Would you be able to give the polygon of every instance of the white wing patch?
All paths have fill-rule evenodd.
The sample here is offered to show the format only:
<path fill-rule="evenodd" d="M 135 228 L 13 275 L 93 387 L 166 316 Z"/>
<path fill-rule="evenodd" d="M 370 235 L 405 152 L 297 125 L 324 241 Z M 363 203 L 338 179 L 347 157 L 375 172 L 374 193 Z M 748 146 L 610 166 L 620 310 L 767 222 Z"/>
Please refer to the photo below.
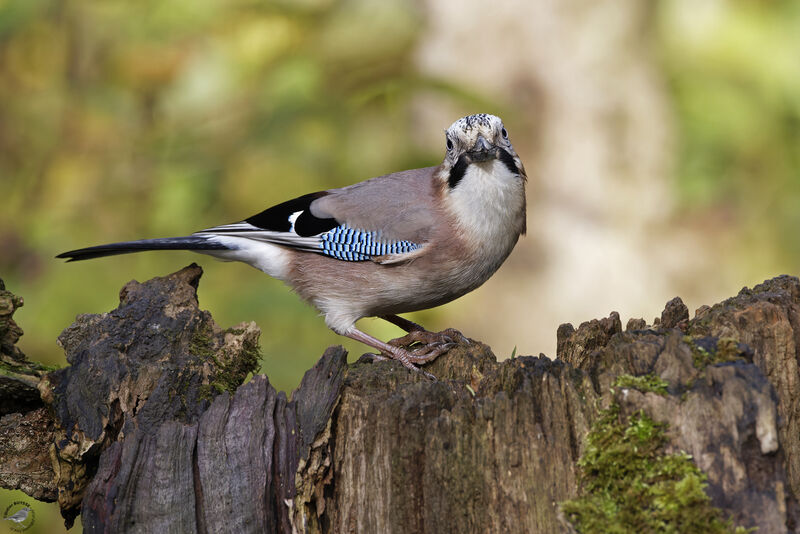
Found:
<path fill-rule="evenodd" d="M 288 219 L 291 225 L 290 231 L 295 233 L 295 224 L 298 218 L 304 211 L 305 210 L 300 210 L 291 214 Z"/>

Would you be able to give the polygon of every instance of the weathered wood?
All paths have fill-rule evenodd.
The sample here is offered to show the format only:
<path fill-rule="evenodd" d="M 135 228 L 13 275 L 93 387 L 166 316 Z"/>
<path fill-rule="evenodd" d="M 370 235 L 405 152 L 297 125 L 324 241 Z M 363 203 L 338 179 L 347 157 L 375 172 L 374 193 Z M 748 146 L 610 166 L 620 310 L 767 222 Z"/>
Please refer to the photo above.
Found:
<path fill-rule="evenodd" d="M 82 316 L 60 338 L 71 366 L 27 379 L 43 393 L 36 407 L 0 418 L 1 428 L 33 428 L 25 419 L 43 418 L 42 429 L 25 452 L 0 433 L 0 455 L 27 459 L 28 464 L 53 456 L 50 485 L 34 481 L 33 469 L 0 473 L 1 484 L 21 488 L 37 498 L 58 498 L 68 522 L 79 511 L 87 532 L 569 532 L 558 504 L 579 494 L 581 482 L 577 462 L 600 409 L 614 404 L 623 418 L 641 412 L 668 425 L 668 449 L 688 452 L 708 477 L 707 492 L 715 506 L 738 525 L 759 527 L 759 533 L 791 531 L 797 527 L 797 478 L 800 461 L 798 345 L 800 338 L 800 281 L 791 277 L 778 277 L 711 308 L 702 308 L 692 320 L 680 299 L 670 300 L 655 327 L 633 319 L 624 332 L 618 315 L 558 329 L 558 360 L 525 356 L 497 363 L 489 348 L 470 339 L 425 368 L 440 378 L 432 382 L 392 361 L 360 361 L 348 366 L 342 348 L 330 348 L 288 399 L 260 375 L 239 386 L 253 368 L 258 330 L 251 324 L 222 331 L 196 303 L 200 269 L 192 265 L 174 275 L 124 287 L 119 308 L 107 314 Z M 620 376 L 650 374 L 666 384 L 658 393 L 617 384 Z"/>
<path fill-rule="evenodd" d="M 434 383 L 408 374 L 398 364 L 357 365 L 349 371 L 335 420 L 333 490 L 325 510 L 330 532 L 547 532 L 556 528 L 557 502 L 574 495 L 576 488 L 576 462 L 579 456 L 581 436 L 586 433 L 596 397 L 584 374 L 545 358 L 521 357 L 498 364 L 486 346 L 475 343 L 457 348 L 451 355 L 428 368 L 441 379 Z"/>
<path fill-rule="evenodd" d="M 786 457 L 787 472 L 792 494 L 800 497 L 800 281 L 795 277 L 784 275 L 767 281 L 750 289 L 745 287 L 738 295 L 712 307 L 705 306 L 698 311 L 688 330 L 690 334 L 734 339 L 750 347 L 753 352 L 752 360 L 774 387 L 778 397 L 778 414 L 782 422 L 779 431 L 779 439 Z"/>
<path fill-rule="evenodd" d="M 13 319 L 14 311 L 23 305 L 23 299 L 6 290 L 4 283 L 0 278 L 0 483 L 7 489 L 19 489 L 38 500 L 50 502 L 56 500 L 57 494 L 54 470 L 50 462 L 50 447 L 55 438 L 56 426 L 52 416 L 44 406 L 37 389 L 38 383 L 49 369 L 28 360 L 16 345 L 23 332 Z"/>
<path fill-rule="evenodd" d="M 68 524 L 80 510 L 81 502 L 87 499 L 85 528 L 107 517 L 123 523 L 138 505 L 156 511 L 164 504 L 163 500 L 151 503 L 136 502 L 137 486 L 162 500 L 168 498 L 142 474 L 152 475 L 148 462 L 158 459 L 170 464 L 156 453 L 175 456 L 172 460 L 181 460 L 180 450 L 166 450 L 167 443 L 178 447 L 190 437 L 178 432 L 178 425 L 168 434 L 161 426 L 169 422 L 192 424 L 204 413 L 219 389 L 236 388 L 257 365 L 257 327 L 251 323 L 223 331 L 212 320 L 210 314 L 198 308 L 196 289 L 203 270 L 192 264 L 179 272 L 144 283 L 130 282 L 120 291 L 120 306 L 111 312 L 99 315 L 82 315 L 58 337 L 70 365 L 49 374 L 40 386 L 45 402 L 51 406 L 61 430 L 55 441 L 58 500 Z M 106 490 L 103 498 L 84 493 L 92 478 Z M 190 475 L 173 471 L 156 476 L 172 477 L 176 489 L 181 487 L 177 480 Z M 164 509 L 184 519 L 178 508 Z M 103 455 L 113 457 L 115 461 L 103 460 Z M 107 469 L 97 471 L 98 463 Z M 129 478 L 138 484 L 128 484 Z"/>
<path fill-rule="evenodd" d="M 56 501 L 57 491 L 54 472 L 51 464 L 50 449 L 55 439 L 56 425 L 46 408 L 41 407 L 21 413 L 12 413 L 0 417 L 0 480 L 4 488 L 21 490 L 35 499 L 48 502 Z"/>

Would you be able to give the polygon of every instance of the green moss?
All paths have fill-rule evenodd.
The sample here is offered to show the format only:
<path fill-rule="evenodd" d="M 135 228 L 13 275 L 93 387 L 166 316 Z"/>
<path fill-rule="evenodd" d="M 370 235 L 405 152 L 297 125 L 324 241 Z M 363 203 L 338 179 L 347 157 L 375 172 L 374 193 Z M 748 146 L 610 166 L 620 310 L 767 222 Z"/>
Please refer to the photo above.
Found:
<path fill-rule="evenodd" d="M 223 391 L 228 391 L 232 393 L 245 381 L 249 374 L 256 372 L 259 368 L 260 354 L 260 348 L 257 343 L 245 341 L 241 353 L 231 355 L 219 350 L 218 344 L 214 338 L 211 325 L 204 323 L 195 332 L 190 343 L 190 352 L 195 355 L 205 360 L 209 360 L 214 363 L 214 370 L 210 378 L 210 383 L 202 386 L 199 393 L 200 398 L 211 400 L 219 393 Z M 245 330 L 231 328 L 225 332 L 236 335 L 242 335 Z"/>
<path fill-rule="evenodd" d="M 25 359 L 26 360 L 10 363 L 0 359 L 0 374 L 8 375 L 9 376 L 17 374 L 26 375 L 41 376 L 45 374 L 59 369 L 60 365 L 46 365 L 38 362 Z"/>
<path fill-rule="evenodd" d="M 214 381 L 213 383 L 201 385 L 198 389 L 198 398 L 200 399 L 212 401 L 217 395 L 225 391 L 224 386 Z"/>
<path fill-rule="evenodd" d="M 730 520 L 724 520 L 721 511 L 710 504 L 710 499 L 705 493 L 706 477 L 692 462 L 690 456 L 684 453 L 666 454 L 664 450 L 666 424 L 656 422 L 640 411 L 627 418 L 621 417 L 618 404 L 602 411 L 587 437 L 585 452 L 579 462 L 581 473 L 581 497 L 561 503 L 562 511 L 578 532 L 589 533 L 599 532 L 612 533 L 647 532 L 680 533 L 746 533 L 748 529 L 733 526 Z"/>
<path fill-rule="evenodd" d="M 242 349 L 242 352 L 235 357 L 228 358 L 227 361 L 216 361 L 219 367 L 215 382 L 226 390 L 232 392 L 247 379 L 248 375 L 257 372 L 259 368 L 260 356 L 260 348 L 257 342 L 250 342 L 245 338 Z M 236 335 L 240 335 L 245 331 L 238 329 L 230 329 L 227 331 Z"/>
<path fill-rule="evenodd" d="M 612 384 L 613 387 L 637 389 L 642 392 L 653 392 L 663 396 L 667 395 L 667 388 L 669 384 L 658 376 L 652 373 L 644 375 L 636 376 L 627 374 L 619 375 Z"/>
<path fill-rule="evenodd" d="M 203 322 L 195 331 L 190 342 L 189 351 L 195 355 L 205 359 L 210 359 L 214 357 L 215 353 L 215 345 L 213 337 L 213 330 L 211 326 L 208 322 Z"/>
<path fill-rule="evenodd" d="M 744 359 L 743 354 L 738 341 L 732 338 L 695 338 L 691 336 L 684 336 L 684 342 L 688 344 L 692 350 L 694 367 L 698 369 L 703 369 L 710 365 Z"/>

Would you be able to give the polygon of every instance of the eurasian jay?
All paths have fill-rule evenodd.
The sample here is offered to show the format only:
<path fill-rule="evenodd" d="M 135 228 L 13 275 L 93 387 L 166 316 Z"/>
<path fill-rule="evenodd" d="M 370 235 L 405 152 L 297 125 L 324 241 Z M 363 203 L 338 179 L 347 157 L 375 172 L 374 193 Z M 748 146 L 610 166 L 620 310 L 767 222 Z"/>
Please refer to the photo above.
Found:
<path fill-rule="evenodd" d="M 214 227 L 181 237 L 142 240 L 100 245 L 66 252 L 57 256 L 72 261 L 150 250 L 190 250 L 226 260 L 244 262 L 284 282 L 320 311 L 330 329 L 381 351 L 377 358 L 393 358 L 415 371 L 453 346 L 453 331 L 434 334 L 396 314 L 431 308 L 451 301 L 479 287 L 500 267 L 526 229 L 525 170 L 499 117 L 478 113 L 456 120 L 446 131 L 446 153 L 443 162 L 437 166 L 392 173 L 345 187 L 307 194 L 269 208 L 240 222 Z M 355 328 L 356 320 L 365 317 L 381 317 L 408 331 L 409 335 L 385 343 Z"/>

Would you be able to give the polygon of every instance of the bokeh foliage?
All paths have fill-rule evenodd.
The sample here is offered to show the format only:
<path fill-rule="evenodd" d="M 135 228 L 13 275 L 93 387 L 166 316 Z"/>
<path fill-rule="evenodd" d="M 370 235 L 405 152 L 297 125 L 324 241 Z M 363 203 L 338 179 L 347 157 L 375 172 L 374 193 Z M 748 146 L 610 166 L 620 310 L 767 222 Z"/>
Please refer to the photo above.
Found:
<path fill-rule="evenodd" d="M 661 63 L 673 101 L 678 139 L 675 176 L 681 203 L 687 213 L 705 212 L 704 222 L 713 226 L 735 226 L 740 254 L 753 262 L 760 262 L 752 253 L 754 243 L 759 243 L 768 252 L 771 271 L 797 274 L 800 269 L 800 241 L 797 237 L 800 226 L 800 3 L 788 0 L 764 2 L 739 1 L 685 2 L 671 0 L 656 4 L 655 19 Z"/>

